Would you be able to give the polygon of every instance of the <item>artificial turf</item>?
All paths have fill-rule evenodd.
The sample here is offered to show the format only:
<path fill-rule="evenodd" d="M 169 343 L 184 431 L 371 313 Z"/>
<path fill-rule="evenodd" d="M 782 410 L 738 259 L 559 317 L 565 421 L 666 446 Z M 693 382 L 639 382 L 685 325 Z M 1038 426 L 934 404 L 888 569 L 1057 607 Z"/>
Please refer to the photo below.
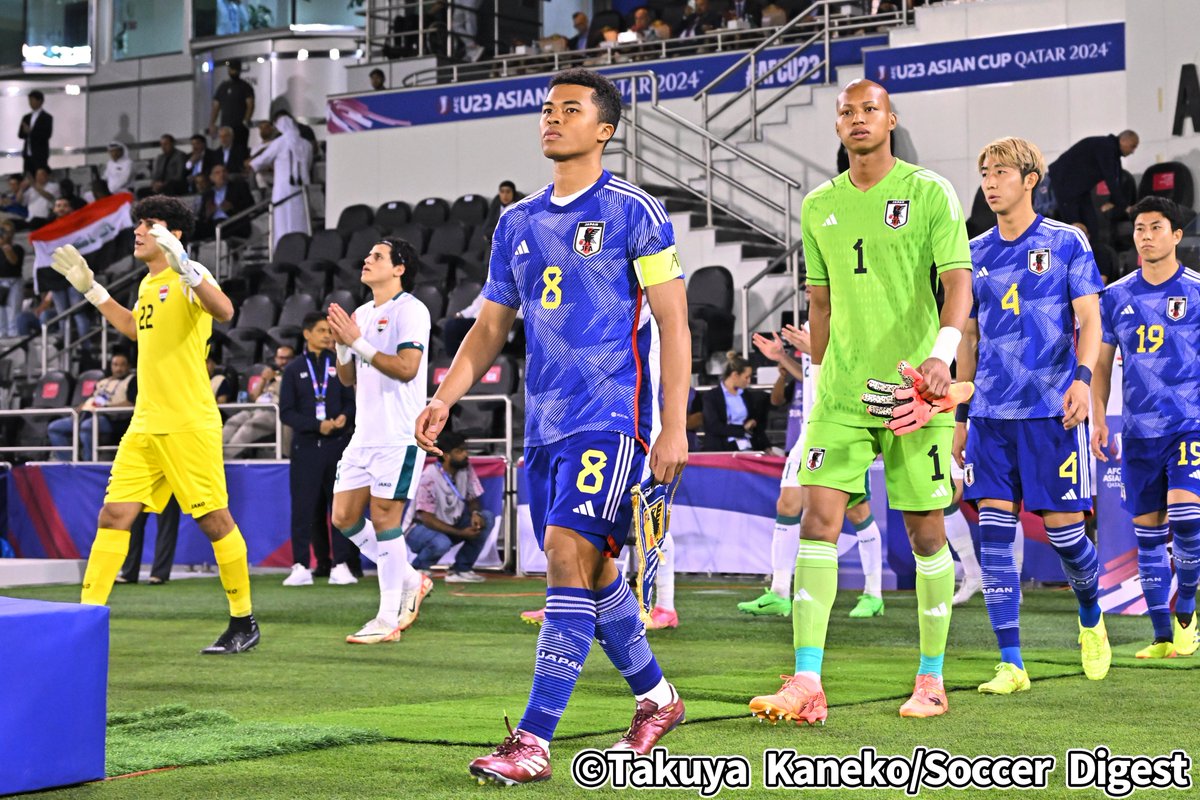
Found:
<path fill-rule="evenodd" d="M 210 658 L 197 655 L 225 626 L 224 595 L 215 579 L 176 580 L 164 586 L 117 586 L 111 599 L 109 781 L 43 793 L 45 798 L 479 798 L 498 789 L 474 785 L 465 764 L 503 738 L 505 711 L 516 725 L 528 692 L 536 629 L 519 621 L 518 611 L 539 607 L 543 584 L 535 579 L 494 578 L 477 585 L 437 585 L 414 628 L 397 645 L 351 646 L 343 641 L 374 613 L 378 590 L 372 578 L 348 587 L 283 588 L 277 575 L 253 578 L 255 612 L 264 632 L 259 649 L 238 657 Z M 950 713 L 935 720 L 901 720 L 895 711 L 911 691 L 916 659 L 915 595 L 888 592 L 886 616 L 869 620 L 846 619 L 855 597 L 842 593 L 831 622 L 823 677 L 831 708 L 825 727 L 768 726 L 750 718 L 745 704 L 752 695 L 774 692 L 792 665 L 790 620 L 739 616 L 735 603 L 758 595 L 758 586 L 683 580 L 677 592 L 681 628 L 649 632 L 657 658 L 687 704 L 689 721 L 662 741 L 672 754 L 745 755 L 755 771 L 751 788 L 721 792 L 736 797 L 776 796 L 758 780 L 765 748 L 790 748 L 813 754 L 851 754 L 868 745 L 886 754 L 909 754 L 917 744 L 965 755 L 1056 755 L 1061 761 L 1067 748 L 1105 745 L 1118 754 L 1166 754 L 1179 747 L 1200 757 L 1200 737 L 1192 710 L 1200 687 L 1200 656 L 1151 663 L 1135 661 L 1132 653 L 1150 639 L 1145 618 L 1107 617 L 1115 664 L 1105 682 L 1086 681 L 1079 667 L 1072 594 L 1063 591 L 1026 590 L 1022 618 L 1026 665 L 1034 682 L 1032 692 L 1010 697 L 979 696 L 974 687 L 990 677 L 997 658 L 981 597 L 955 611 L 946 663 Z M 627 727 L 633 708 L 626 685 L 595 646 L 552 748 L 555 777 L 547 783 L 509 790 L 538 797 L 605 797 L 635 790 L 581 790 L 570 779 L 571 755 L 583 748 L 605 748 Z M 1067 790 L 1060 766 L 1046 791 L 1008 791 L 1002 797 L 1099 798 L 1102 792 Z M 74 602 L 76 587 L 35 587 L 7 591 L 13 596 Z M 810 797 L 901 798 L 901 791 L 807 791 Z M 968 798 L 997 795 L 993 792 L 923 789 L 921 794 Z M 129 772 L 172 767 L 134 777 L 115 777 Z M 666 796 L 696 796 L 695 790 L 665 792 Z"/>

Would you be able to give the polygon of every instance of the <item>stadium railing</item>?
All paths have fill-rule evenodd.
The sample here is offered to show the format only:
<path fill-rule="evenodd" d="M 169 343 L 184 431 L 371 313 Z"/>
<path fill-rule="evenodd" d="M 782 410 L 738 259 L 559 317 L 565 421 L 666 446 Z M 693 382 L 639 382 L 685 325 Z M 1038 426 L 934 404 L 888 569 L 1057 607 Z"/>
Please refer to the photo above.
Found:
<path fill-rule="evenodd" d="M 494 395 L 464 395 L 458 403 L 471 402 L 503 402 L 505 416 L 503 437 L 471 437 L 466 444 L 502 444 L 504 448 L 505 467 L 504 512 L 501 529 L 505 568 L 515 564 L 517 531 L 515 518 L 516 510 L 516 463 L 513 456 L 514 439 L 513 430 L 513 404 L 510 396 L 498 394 Z"/>
<path fill-rule="evenodd" d="M 11 419 L 22 420 L 31 416 L 56 417 L 71 416 L 73 420 L 73 437 L 72 444 L 68 446 L 53 446 L 48 442 L 44 445 L 27 445 L 23 444 L 0 446 L 0 453 L 41 452 L 53 452 L 70 451 L 74 462 L 78 447 L 78 434 L 79 412 L 73 407 L 39 409 L 31 408 L 0 410 L 0 422 Z"/>

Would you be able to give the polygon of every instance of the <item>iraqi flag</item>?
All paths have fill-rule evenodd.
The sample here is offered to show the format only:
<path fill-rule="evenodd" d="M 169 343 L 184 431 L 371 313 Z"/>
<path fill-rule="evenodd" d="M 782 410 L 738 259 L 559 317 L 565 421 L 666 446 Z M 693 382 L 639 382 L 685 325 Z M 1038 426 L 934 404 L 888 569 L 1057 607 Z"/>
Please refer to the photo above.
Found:
<path fill-rule="evenodd" d="M 53 252 L 56 248 L 71 244 L 83 255 L 97 251 L 106 243 L 113 240 L 121 230 L 133 227 L 131 212 L 134 196 L 129 193 L 120 193 L 96 201 L 31 233 L 29 238 L 34 248 L 34 269 L 50 266 Z"/>

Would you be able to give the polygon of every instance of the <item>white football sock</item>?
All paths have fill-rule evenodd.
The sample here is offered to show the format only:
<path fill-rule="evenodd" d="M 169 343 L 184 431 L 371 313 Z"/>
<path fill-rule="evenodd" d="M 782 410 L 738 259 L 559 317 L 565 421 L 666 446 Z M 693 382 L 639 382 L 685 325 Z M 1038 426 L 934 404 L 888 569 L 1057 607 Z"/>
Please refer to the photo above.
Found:
<path fill-rule="evenodd" d="M 946 511 L 945 516 L 945 527 L 947 540 L 962 565 L 964 580 L 972 580 L 978 583 L 982 581 L 982 574 L 980 565 L 975 552 L 969 524 L 957 506 L 953 511 Z"/>
<path fill-rule="evenodd" d="M 1014 555 L 1019 581 L 1023 566 L 1025 543 L 1025 532 L 1018 513 L 1017 518 L 1016 536 L 1014 542 Z"/>
<path fill-rule="evenodd" d="M 771 556 L 772 568 L 772 578 L 771 591 L 780 597 L 791 598 L 791 581 L 795 571 L 800 537 L 800 523 L 789 524 L 781 523 L 777 517 L 774 527 Z"/>
<path fill-rule="evenodd" d="M 647 693 L 639 695 L 635 695 L 635 699 L 640 702 L 645 699 L 650 699 L 660 708 L 670 704 L 674 698 L 674 694 L 669 683 L 663 677 L 658 684 Z"/>
<path fill-rule="evenodd" d="M 864 578 L 864 594 L 878 598 L 882 597 L 881 585 L 882 581 L 882 538 L 880 530 L 873 517 L 870 523 L 860 530 L 856 529 L 859 555 L 862 563 Z"/>
<path fill-rule="evenodd" d="M 411 579 L 410 574 L 415 574 L 419 582 L 419 575 L 407 561 L 408 552 L 403 535 L 386 541 L 377 541 L 378 557 L 376 561 L 380 588 L 380 601 L 378 617 L 393 626 L 397 625 L 399 612 L 403 602 L 406 586 L 410 584 Z"/>
<path fill-rule="evenodd" d="M 660 607 L 668 611 L 675 611 L 675 557 L 674 540 L 669 530 L 665 535 L 661 550 L 660 560 L 656 580 L 655 606 Z"/>
<path fill-rule="evenodd" d="M 363 518 L 364 527 L 357 533 L 347 537 L 350 541 L 356 545 L 361 553 L 373 562 L 378 562 L 378 550 L 376 542 L 376 532 L 370 519 Z"/>

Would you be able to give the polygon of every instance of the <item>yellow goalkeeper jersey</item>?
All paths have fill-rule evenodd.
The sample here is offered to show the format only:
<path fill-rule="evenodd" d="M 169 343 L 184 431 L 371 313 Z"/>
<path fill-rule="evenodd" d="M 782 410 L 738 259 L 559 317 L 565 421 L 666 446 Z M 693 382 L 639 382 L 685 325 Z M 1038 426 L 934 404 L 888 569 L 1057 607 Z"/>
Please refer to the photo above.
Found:
<path fill-rule="evenodd" d="M 181 276 L 169 268 L 155 275 L 146 275 L 141 282 L 133 313 L 137 330 L 137 374 L 138 390 L 129 433 L 162 434 L 222 427 L 222 423 L 212 390 L 206 364 L 213 319 L 204 309 L 194 291 L 183 282 Z M 216 286 L 216 280 L 201 266 L 205 280 Z"/>

